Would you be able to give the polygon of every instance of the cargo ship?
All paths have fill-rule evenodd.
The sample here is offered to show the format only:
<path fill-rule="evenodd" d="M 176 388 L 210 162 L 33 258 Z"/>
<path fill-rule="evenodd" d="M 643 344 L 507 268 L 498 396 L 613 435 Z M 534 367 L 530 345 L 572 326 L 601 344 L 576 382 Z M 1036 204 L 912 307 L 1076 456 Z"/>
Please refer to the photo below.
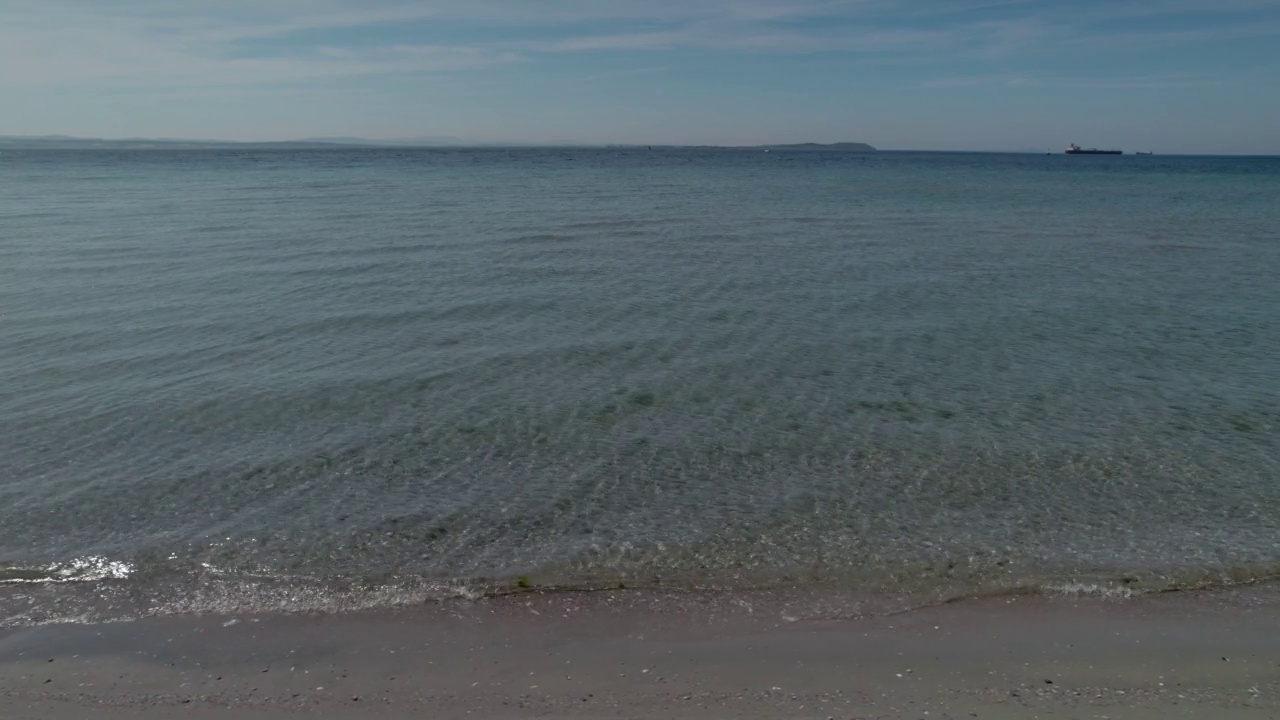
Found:
<path fill-rule="evenodd" d="M 1067 147 L 1066 154 L 1101 155 L 1123 155 L 1123 150 L 1101 150 L 1092 148 L 1086 149 L 1072 143 Z"/>

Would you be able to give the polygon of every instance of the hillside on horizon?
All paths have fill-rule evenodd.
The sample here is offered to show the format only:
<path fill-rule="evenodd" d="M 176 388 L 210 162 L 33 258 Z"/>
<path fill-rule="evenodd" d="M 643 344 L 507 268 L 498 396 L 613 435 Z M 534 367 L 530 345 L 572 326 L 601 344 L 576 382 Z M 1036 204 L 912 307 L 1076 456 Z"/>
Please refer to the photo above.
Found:
<path fill-rule="evenodd" d="M 567 140 L 554 143 L 506 142 L 474 142 L 450 136 L 429 136 L 401 139 L 373 139 L 350 136 L 316 137 L 277 141 L 236 141 L 201 139 L 149 138 L 102 138 L 61 135 L 0 135 L 0 148 L 27 149 L 185 149 L 212 148 L 302 148 L 363 147 L 373 148 L 492 147 L 619 147 L 640 148 L 648 146 L 642 142 L 624 144 L 594 145 Z M 803 151 L 875 152 L 876 148 L 866 143 L 850 142 L 827 143 L 772 144 L 740 146 L 728 145 L 661 145 L 670 148 L 695 147 L 733 149 L 758 149 Z"/>

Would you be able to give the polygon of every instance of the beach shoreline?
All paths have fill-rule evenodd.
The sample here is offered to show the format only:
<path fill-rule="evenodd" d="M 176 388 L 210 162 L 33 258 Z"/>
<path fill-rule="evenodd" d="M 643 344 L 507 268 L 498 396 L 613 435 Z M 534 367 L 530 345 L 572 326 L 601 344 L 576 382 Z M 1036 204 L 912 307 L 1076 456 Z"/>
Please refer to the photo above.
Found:
<path fill-rule="evenodd" d="M 305 713 L 327 717 L 774 718 L 1164 718 L 1169 717 L 1280 718 L 1280 584 L 1268 583 L 1221 590 L 1153 594 L 1126 599 L 1018 596 L 966 600 L 897 614 L 794 617 L 795 598 L 784 593 L 692 594 L 649 592 L 539 593 L 342 614 L 180 615 L 101 625 L 54 625 L 0 630 L 0 716 L 8 718 L 159 718 L 225 716 L 275 718 Z"/>

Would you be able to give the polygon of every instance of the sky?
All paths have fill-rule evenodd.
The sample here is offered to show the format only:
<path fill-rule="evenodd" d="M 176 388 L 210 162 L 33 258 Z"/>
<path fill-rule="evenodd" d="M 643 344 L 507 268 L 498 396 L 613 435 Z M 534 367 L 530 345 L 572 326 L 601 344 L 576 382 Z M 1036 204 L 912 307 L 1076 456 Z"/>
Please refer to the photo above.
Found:
<path fill-rule="evenodd" d="M 414 0 L 0 0 L 0 135 L 65 134 L 78 136 L 264 140 L 341 136 L 377 138 L 452 138 L 469 142 L 720 144 L 861 141 L 886 149 L 1059 151 L 1068 143 L 1160 152 L 1280 154 L 1280 0 Z"/>

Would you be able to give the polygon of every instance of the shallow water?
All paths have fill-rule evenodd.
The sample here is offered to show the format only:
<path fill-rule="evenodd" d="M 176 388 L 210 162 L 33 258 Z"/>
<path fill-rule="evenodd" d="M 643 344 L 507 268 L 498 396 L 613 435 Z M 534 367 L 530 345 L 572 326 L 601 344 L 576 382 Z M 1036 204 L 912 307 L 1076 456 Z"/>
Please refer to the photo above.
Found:
<path fill-rule="evenodd" d="M 9 622 L 71 614 L 104 590 L 38 581 L 86 579 L 129 595 L 135 611 L 200 605 L 193 598 L 302 607 L 393 602 L 513 583 L 737 588 L 802 583 L 921 597 L 1063 585 L 1153 587 L 1270 575 L 1280 570 L 1280 329 L 1280 159 L 590 150 L 446 150 L 209 151 L 29 151 L 2 156 L 0 183 L 0 575 L 9 578 Z"/>

